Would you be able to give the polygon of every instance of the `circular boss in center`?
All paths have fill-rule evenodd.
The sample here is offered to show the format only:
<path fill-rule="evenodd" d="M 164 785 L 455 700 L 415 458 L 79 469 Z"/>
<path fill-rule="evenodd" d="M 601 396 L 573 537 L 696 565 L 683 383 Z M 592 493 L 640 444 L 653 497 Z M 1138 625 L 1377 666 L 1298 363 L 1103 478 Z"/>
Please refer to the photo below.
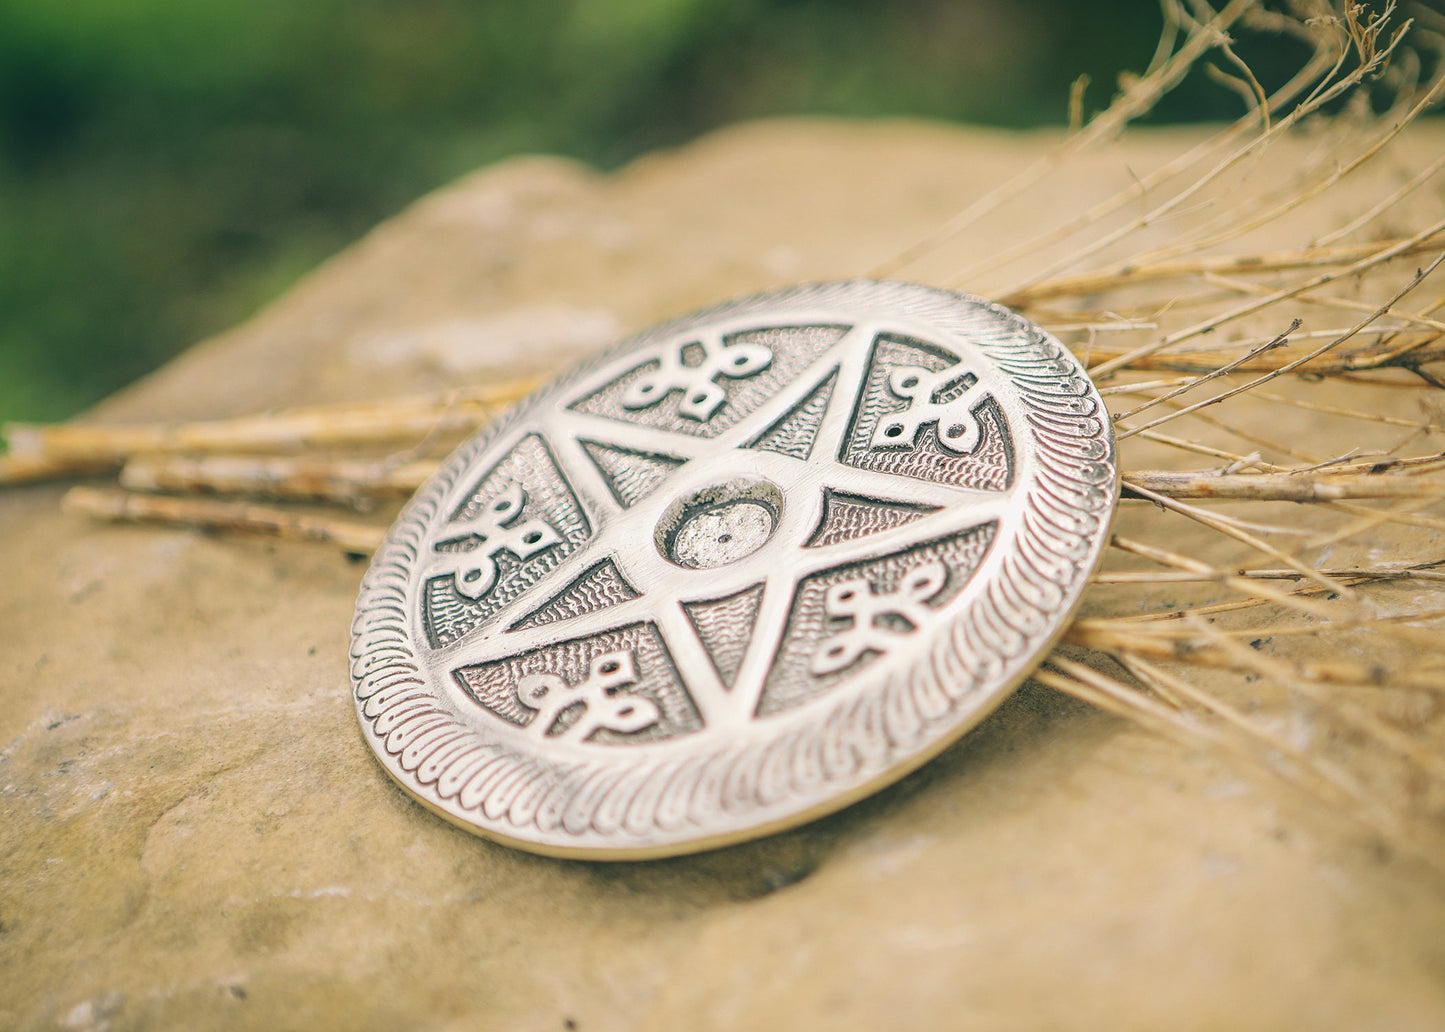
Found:
<path fill-rule="evenodd" d="M 677 500 L 665 510 L 656 528 L 654 538 L 658 550 L 670 563 L 689 569 L 712 569 L 730 564 L 753 554 L 769 541 L 776 530 L 783 503 L 782 491 L 769 482 L 747 478 L 740 478 L 708 487 Z"/>

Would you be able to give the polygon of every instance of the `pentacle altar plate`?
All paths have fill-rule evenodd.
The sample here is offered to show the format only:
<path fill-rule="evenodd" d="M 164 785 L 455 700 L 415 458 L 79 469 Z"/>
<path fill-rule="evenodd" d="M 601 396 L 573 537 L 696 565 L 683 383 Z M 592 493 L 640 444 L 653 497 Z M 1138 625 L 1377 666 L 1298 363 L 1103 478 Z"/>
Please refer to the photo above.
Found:
<path fill-rule="evenodd" d="M 603 859 L 644 858 L 697 851 L 769 833 L 837 809 L 905 775 L 974 726 L 1028 673 L 1057 639 L 1101 553 L 1118 490 L 1109 416 L 1083 370 L 1064 346 L 1023 318 L 979 298 L 897 283 L 850 282 L 807 286 L 733 302 L 650 330 L 556 381 L 460 448 L 406 508 L 375 558 L 361 590 L 352 646 L 355 699 L 366 738 L 389 773 L 418 800 L 461 826 L 535 853 Z"/>

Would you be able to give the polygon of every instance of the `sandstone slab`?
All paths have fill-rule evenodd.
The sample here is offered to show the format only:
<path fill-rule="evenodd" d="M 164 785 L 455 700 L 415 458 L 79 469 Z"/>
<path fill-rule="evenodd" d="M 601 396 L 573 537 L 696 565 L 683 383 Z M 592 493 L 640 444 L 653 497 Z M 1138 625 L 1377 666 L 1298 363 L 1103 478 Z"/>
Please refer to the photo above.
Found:
<path fill-rule="evenodd" d="M 412 804 L 375 765 L 354 725 L 345 651 L 361 567 L 312 546 L 209 537 L 181 530 L 95 526 L 57 513 L 57 486 L 0 494 L 0 1027 L 15 1028 L 358 1029 L 1437 1028 L 1445 1024 L 1445 892 L 1436 877 L 1381 852 L 1357 825 L 1232 757 L 1188 750 L 1034 685 L 928 767 L 872 800 L 791 834 L 692 858 L 620 866 L 538 859 L 468 836 Z M 780 122 L 740 127 L 605 176 L 556 159 L 515 159 L 442 190 L 378 229 L 243 327 L 198 347 L 105 405 L 96 418 L 186 418 L 422 390 L 555 366 L 651 322 L 739 293 L 792 282 L 863 275 L 1045 150 L 1056 138 L 919 125 Z M 1193 139 L 1171 130 L 1132 137 L 1076 162 L 1072 179 L 1025 212 L 985 220 L 970 239 L 976 255 L 1074 213 L 1086 186 L 1123 182 Z M 960 256 L 944 253 L 912 274 L 941 280 Z"/>

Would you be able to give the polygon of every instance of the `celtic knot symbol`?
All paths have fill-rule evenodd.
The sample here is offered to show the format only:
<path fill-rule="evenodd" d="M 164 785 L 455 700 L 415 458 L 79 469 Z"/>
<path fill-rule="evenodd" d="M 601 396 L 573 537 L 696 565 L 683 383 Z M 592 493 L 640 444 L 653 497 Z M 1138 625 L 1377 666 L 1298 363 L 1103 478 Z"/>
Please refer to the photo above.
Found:
<path fill-rule="evenodd" d="M 437 543 L 436 549 L 473 542 L 472 548 L 437 551 L 431 565 L 437 576 L 454 575 L 457 593 L 476 601 L 492 590 L 498 575 L 496 556 L 505 550 L 523 561 L 562 541 L 561 535 L 545 520 L 533 517 L 521 518 L 528 497 L 520 482 L 512 482 L 474 518 L 456 521 L 464 532 Z"/>
<path fill-rule="evenodd" d="M 719 375 L 732 379 L 750 377 L 767 368 L 773 360 L 772 349 L 762 344 L 739 343 L 724 347 L 718 342 L 704 339 L 661 353 L 658 368 L 632 382 L 621 400 L 622 406 L 632 410 L 646 408 L 658 403 L 675 389 L 684 393 L 679 409 L 680 416 L 701 422 L 709 421 L 726 400 L 726 391 L 713 380 Z M 703 358 L 699 365 L 684 365 L 684 354 L 693 346 L 702 348 Z"/>
<path fill-rule="evenodd" d="M 523 676 L 516 685 L 517 698 L 526 706 L 538 712 L 526 729 L 537 736 L 583 741 L 600 728 L 624 734 L 639 731 L 658 722 L 662 713 L 654 701 L 646 697 L 617 694 L 620 690 L 637 682 L 638 674 L 634 656 L 631 650 L 618 650 L 600 654 L 592 659 L 587 678 L 577 685 L 570 685 L 558 674 L 536 673 Z M 585 705 L 585 712 L 568 727 L 557 735 L 549 734 L 564 712 L 578 704 Z"/>
<path fill-rule="evenodd" d="M 886 653 L 897 638 L 913 633 L 929 621 L 932 611 L 927 603 L 943 589 L 947 579 L 947 569 L 942 562 L 932 561 L 913 568 L 895 592 L 880 595 L 873 584 L 863 577 L 833 585 L 825 596 L 825 613 L 833 618 L 851 618 L 853 625 L 822 643 L 812 657 L 809 670 L 816 676 L 834 673 L 846 668 L 868 651 Z M 907 627 L 899 627 L 899 619 Z"/>
<path fill-rule="evenodd" d="M 918 431 L 927 423 L 936 423 L 938 441 L 943 448 L 955 453 L 968 453 L 978 446 L 981 429 L 971 410 L 982 391 L 976 381 L 970 384 L 956 397 L 946 402 L 935 402 L 935 397 L 961 381 L 968 375 L 961 362 L 936 372 L 915 365 L 891 369 L 887 385 L 893 394 L 910 402 L 906 409 L 882 418 L 875 428 L 871 443 L 874 449 L 916 448 Z"/>

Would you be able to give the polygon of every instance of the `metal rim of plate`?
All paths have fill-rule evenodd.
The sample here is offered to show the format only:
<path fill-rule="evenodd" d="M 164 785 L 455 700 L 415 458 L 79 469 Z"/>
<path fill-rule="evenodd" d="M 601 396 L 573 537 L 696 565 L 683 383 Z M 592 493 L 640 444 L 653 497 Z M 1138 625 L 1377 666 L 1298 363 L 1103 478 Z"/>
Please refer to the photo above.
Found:
<path fill-rule="evenodd" d="M 353 689 L 364 736 L 389 774 L 419 802 L 462 827 L 533 853 L 591 859 L 640 859 L 700 851 L 768 834 L 837 810 L 902 777 L 962 736 L 1024 679 L 1059 637 L 1102 553 L 1118 492 L 1113 435 L 1104 405 L 1081 366 L 1061 343 L 1021 316 L 977 297 L 901 283 L 854 281 L 804 286 L 727 303 L 644 332 L 557 380 L 459 448 L 402 512 L 363 580 L 353 630 Z"/>

